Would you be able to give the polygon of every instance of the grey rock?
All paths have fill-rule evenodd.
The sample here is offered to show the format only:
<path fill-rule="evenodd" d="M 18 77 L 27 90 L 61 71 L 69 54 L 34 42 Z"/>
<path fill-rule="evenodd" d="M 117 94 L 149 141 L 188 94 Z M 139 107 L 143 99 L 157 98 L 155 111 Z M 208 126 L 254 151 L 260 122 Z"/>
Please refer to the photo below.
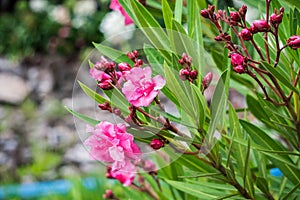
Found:
<path fill-rule="evenodd" d="M 27 96 L 29 95 L 30 89 L 27 84 L 25 80 L 24 80 L 18 76 L 7 73 L 0 73 L 0 101 L 3 102 L 11 104 L 17 105 L 24 101 Z"/>

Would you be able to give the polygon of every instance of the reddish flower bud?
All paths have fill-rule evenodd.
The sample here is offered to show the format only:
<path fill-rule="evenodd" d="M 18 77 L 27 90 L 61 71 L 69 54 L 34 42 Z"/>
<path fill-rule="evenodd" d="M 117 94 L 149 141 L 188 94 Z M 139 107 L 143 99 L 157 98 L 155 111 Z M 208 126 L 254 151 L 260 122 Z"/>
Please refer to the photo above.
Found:
<path fill-rule="evenodd" d="M 190 78 L 194 80 L 197 79 L 198 75 L 198 71 L 197 70 L 193 70 L 189 72 L 189 74 Z"/>
<path fill-rule="evenodd" d="M 224 38 L 228 41 L 232 40 L 231 39 L 231 36 L 229 35 L 227 34 L 229 33 L 224 33 Z"/>
<path fill-rule="evenodd" d="M 112 81 L 111 79 L 106 79 L 108 80 L 101 81 L 98 85 L 101 89 L 105 90 L 109 90 L 113 88 Z"/>
<path fill-rule="evenodd" d="M 104 198 L 102 199 L 114 199 L 115 198 L 113 192 L 110 190 L 106 190 L 102 197 Z"/>
<path fill-rule="evenodd" d="M 230 55 L 231 61 L 231 62 L 234 67 L 239 65 L 243 65 L 244 61 L 244 57 L 242 55 L 235 53 L 234 53 Z"/>
<path fill-rule="evenodd" d="M 200 11 L 201 16 L 205 18 L 209 18 L 209 13 L 207 9 L 204 9 Z"/>
<path fill-rule="evenodd" d="M 184 81 L 188 79 L 190 75 L 190 71 L 186 69 L 181 69 L 179 72 L 179 74 L 180 78 Z"/>
<path fill-rule="evenodd" d="M 139 51 L 135 50 L 132 52 L 127 52 L 127 54 L 126 54 L 128 58 L 134 61 L 137 57 L 138 56 L 138 52 Z"/>
<path fill-rule="evenodd" d="M 239 9 L 239 13 L 242 18 L 244 18 L 246 14 L 247 10 L 247 6 L 245 5 L 244 5 Z"/>
<path fill-rule="evenodd" d="M 239 13 L 240 12 L 230 12 L 230 16 L 231 20 L 238 22 L 242 20 L 241 19 Z"/>
<path fill-rule="evenodd" d="M 187 56 L 186 52 L 185 54 L 184 52 L 182 55 L 182 59 L 189 67 L 191 65 L 192 61 L 192 57 L 191 56 Z"/>
<path fill-rule="evenodd" d="M 240 74 L 245 72 L 245 70 L 243 66 L 244 65 L 238 65 L 234 67 L 233 66 L 233 70 L 238 73 Z"/>
<path fill-rule="evenodd" d="M 209 5 L 207 10 L 209 11 L 207 12 L 213 13 L 215 10 L 215 6 L 211 5 Z"/>
<path fill-rule="evenodd" d="M 204 89 L 208 88 L 208 86 L 209 86 L 211 82 L 213 77 L 213 73 L 211 72 L 210 72 L 206 74 L 202 80 L 202 85 Z"/>
<path fill-rule="evenodd" d="M 107 110 L 111 112 L 112 110 L 109 102 L 104 102 L 103 104 L 99 104 L 98 107 L 102 110 Z"/>
<path fill-rule="evenodd" d="M 134 67 L 142 66 L 143 65 L 143 61 L 140 59 L 139 59 L 135 62 Z"/>
<path fill-rule="evenodd" d="M 165 146 L 163 145 L 165 144 L 164 141 L 163 141 L 160 139 L 153 139 L 150 144 L 151 147 L 155 150 L 157 150 Z"/>
<path fill-rule="evenodd" d="M 217 41 L 222 41 L 223 40 L 221 36 L 217 35 L 219 36 L 215 36 L 214 39 Z"/>
<path fill-rule="evenodd" d="M 251 28 L 252 33 L 263 32 L 269 31 L 270 29 L 270 25 L 268 24 L 266 20 L 255 20 L 252 25 Z"/>
<path fill-rule="evenodd" d="M 284 11 L 284 7 L 281 7 L 280 9 L 280 13 L 282 13 L 283 15 Z"/>
<path fill-rule="evenodd" d="M 251 31 L 247 28 L 244 28 L 244 30 L 243 28 L 239 34 L 245 41 L 248 41 L 252 39 L 252 35 Z"/>
<path fill-rule="evenodd" d="M 295 50 L 300 47 L 300 36 L 296 35 L 292 36 L 287 40 L 287 45 L 293 49 Z"/>
<path fill-rule="evenodd" d="M 128 63 L 123 62 L 123 63 L 118 64 L 118 67 L 119 71 L 123 72 L 124 71 L 128 71 L 132 68 L 131 67 Z"/>
<path fill-rule="evenodd" d="M 270 23 L 274 26 L 280 24 L 282 22 L 283 14 L 284 13 L 282 13 L 278 15 L 274 13 L 270 16 Z"/>
<path fill-rule="evenodd" d="M 121 110 L 117 108 L 114 108 L 113 111 L 114 114 L 120 116 L 121 114 Z"/>

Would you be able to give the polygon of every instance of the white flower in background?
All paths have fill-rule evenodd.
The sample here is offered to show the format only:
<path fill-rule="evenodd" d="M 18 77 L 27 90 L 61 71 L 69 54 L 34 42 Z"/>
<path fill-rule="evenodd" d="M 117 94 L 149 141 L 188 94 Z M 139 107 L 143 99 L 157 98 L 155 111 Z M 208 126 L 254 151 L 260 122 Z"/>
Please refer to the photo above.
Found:
<path fill-rule="evenodd" d="M 124 23 L 124 17 L 120 12 L 116 11 L 112 11 L 107 14 L 106 14 L 101 23 L 99 27 L 99 29 L 104 35 L 107 40 L 114 44 L 119 44 L 123 42 L 132 38 L 135 29 L 135 25 L 134 24 L 126 25 Z"/>
<path fill-rule="evenodd" d="M 52 11 L 51 10 L 50 16 L 56 21 L 61 24 L 65 25 L 70 23 L 70 15 L 69 10 L 65 7 L 61 5 L 57 6 L 56 5 Z"/>
<path fill-rule="evenodd" d="M 29 6 L 32 11 L 35 12 L 41 12 L 46 10 L 48 3 L 48 1 L 42 0 L 30 0 L 29 2 Z"/>
<path fill-rule="evenodd" d="M 96 13 L 97 7 L 97 5 L 96 1 L 92 0 L 79 0 L 81 1 L 77 1 L 74 7 L 74 12 L 75 16 L 87 16 L 92 15 L 95 11 Z"/>

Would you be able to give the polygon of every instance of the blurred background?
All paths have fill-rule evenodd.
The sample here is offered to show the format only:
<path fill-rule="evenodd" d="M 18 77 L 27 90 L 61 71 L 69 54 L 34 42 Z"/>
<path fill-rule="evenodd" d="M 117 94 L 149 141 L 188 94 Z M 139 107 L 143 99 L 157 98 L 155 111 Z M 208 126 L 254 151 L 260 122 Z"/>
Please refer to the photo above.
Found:
<path fill-rule="evenodd" d="M 77 71 L 83 61 L 93 48 L 92 42 L 100 42 L 104 40 L 104 34 L 111 35 L 123 29 L 131 29 L 135 25 L 125 27 L 123 16 L 116 11 L 110 11 L 109 6 L 110 1 L 100 0 L 0 0 L 0 199 L 100 199 L 110 182 L 99 179 L 105 172 L 101 164 L 91 161 L 76 132 L 72 115 L 66 112 L 64 105 L 71 105 L 73 85 L 75 80 Z M 122 44 L 122 38 L 112 42 L 116 45 Z M 118 28 L 111 29 L 112 25 Z"/>

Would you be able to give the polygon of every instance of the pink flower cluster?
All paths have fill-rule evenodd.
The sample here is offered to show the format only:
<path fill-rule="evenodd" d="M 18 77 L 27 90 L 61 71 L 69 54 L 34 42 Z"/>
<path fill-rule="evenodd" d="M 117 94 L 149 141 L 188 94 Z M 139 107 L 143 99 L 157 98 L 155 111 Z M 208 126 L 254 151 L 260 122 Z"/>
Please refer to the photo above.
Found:
<path fill-rule="evenodd" d="M 166 82 L 166 81 L 160 74 L 152 78 L 152 69 L 148 66 L 142 69 L 143 63 L 142 59 L 138 59 L 138 53 L 135 49 L 135 51 L 126 53 L 127 55 L 134 63 L 134 67 L 131 67 L 130 64 L 124 62 L 119 64 L 118 65 L 118 72 L 113 62 L 108 62 L 105 58 L 101 57 L 101 62 L 97 62 L 94 67 L 90 69 L 90 76 L 98 81 L 98 86 L 102 89 L 106 90 L 113 89 L 114 84 L 122 91 L 126 98 L 133 106 L 137 107 L 144 106 L 148 106 L 158 94 L 159 90 L 163 88 Z M 121 89 L 121 87 L 122 80 L 126 81 Z"/>
<path fill-rule="evenodd" d="M 98 123 L 95 127 L 88 126 L 87 132 L 94 133 L 84 142 L 90 149 L 90 155 L 92 159 L 98 160 L 106 163 L 110 165 L 111 169 L 110 173 L 111 177 L 116 179 L 120 181 L 123 185 L 127 186 L 131 184 L 134 178 L 136 173 L 136 169 L 133 162 L 139 160 L 141 156 L 141 152 L 138 146 L 134 142 L 134 137 L 130 134 L 126 132 L 126 126 L 123 124 L 119 124 L 115 125 L 109 122 L 103 122 Z"/>
<path fill-rule="evenodd" d="M 140 68 L 142 67 L 133 67 L 128 73 L 125 78 L 127 81 L 124 85 L 122 89 L 122 91 L 124 94 L 126 98 L 133 106 L 137 107 L 144 106 L 148 106 L 153 100 L 157 95 L 160 89 L 162 89 L 166 82 L 164 78 L 162 76 L 158 75 L 153 78 L 151 77 L 152 75 L 152 71 L 150 67 Z"/>

